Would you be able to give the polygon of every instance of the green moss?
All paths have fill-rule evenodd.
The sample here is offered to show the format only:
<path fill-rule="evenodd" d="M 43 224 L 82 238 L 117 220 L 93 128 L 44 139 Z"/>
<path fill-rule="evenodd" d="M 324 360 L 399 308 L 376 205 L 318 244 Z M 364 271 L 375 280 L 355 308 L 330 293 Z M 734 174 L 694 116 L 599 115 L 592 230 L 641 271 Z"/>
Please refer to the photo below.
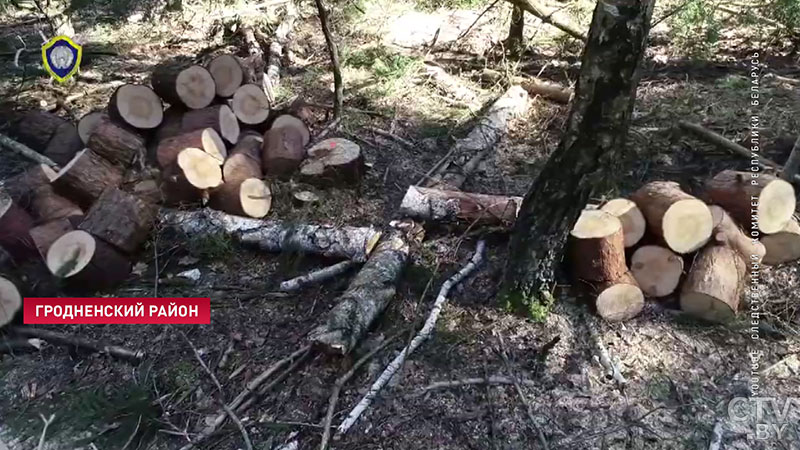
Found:
<path fill-rule="evenodd" d="M 231 237 L 225 234 L 217 234 L 193 238 L 188 240 L 189 252 L 194 256 L 203 260 L 227 260 L 232 258 L 235 254 L 235 246 Z"/>
<path fill-rule="evenodd" d="M 537 295 L 526 295 L 520 290 L 517 289 L 512 291 L 505 291 L 501 293 L 500 297 L 507 311 L 528 317 L 536 322 L 542 323 L 545 322 L 551 310 L 555 300 L 551 292 L 546 291 L 542 291 Z"/>

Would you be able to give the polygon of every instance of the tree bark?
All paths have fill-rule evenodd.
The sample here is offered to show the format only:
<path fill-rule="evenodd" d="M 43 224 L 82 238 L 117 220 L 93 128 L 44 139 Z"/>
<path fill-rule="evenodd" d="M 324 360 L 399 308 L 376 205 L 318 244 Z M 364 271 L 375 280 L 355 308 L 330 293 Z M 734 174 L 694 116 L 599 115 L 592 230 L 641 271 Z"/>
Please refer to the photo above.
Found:
<path fill-rule="evenodd" d="M 16 128 L 15 136 L 21 143 L 31 147 L 38 152 L 43 152 L 59 127 L 68 122 L 64 119 L 52 113 L 41 111 L 35 111 L 26 114 L 18 121 Z"/>
<path fill-rule="evenodd" d="M 144 158 L 146 154 L 145 141 L 141 136 L 109 120 L 98 123 L 89 139 L 87 146 L 95 153 L 110 162 L 126 170 L 136 158 Z"/>
<path fill-rule="evenodd" d="M 123 176 L 121 170 L 89 149 L 85 149 L 77 154 L 70 163 L 66 166 L 53 178 L 52 183 L 58 193 L 62 193 L 67 198 L 74 201 L 84 208 L 90 207 L 100 196 L 106 188 L 119 186 L 122 182 Z"/>
<path fill-rule="evenodd" d="M 18 264 L 36 255 L 36 248 L 29 234 L 30 229 L 33 227 L 34 223 L 30 215 L 14 203 L 10 196 L 0 191 L 0 247 L 9 253 L 13 260 Z"/>
<path fill-rule="evenodd" d="M 132 268 L 130 261 L 110 245 L 82 230 L 76 230 L 64 234 L 51 245 L 48 251 L 46 261 L 48 267 L 52 274 L 64 280 L 66 288 L 80 292 L 92 292 L 112 287 L 126 279 L 131 272 Z"/>
<path fill-rule="evenodd" d="M 763 259 L 763 263 L 769 265 L 777 265 L 793 261 L 800 259 L 800 225 L 797 220 L 793 218 L 782 231 L 772 234 L 763 236 L 761 242 L 765 249 L 765 254 Z"/>
<path fill-rule="evenodd" d="M 338 48 L 336 43 L 332 34 L 327 7 L 324 5 L 323 0 L 315 0 L 322 29 L 326 42 L 332 66 L 334 79 L 334 104 L 333 113 L 334 119 L 340 119 L 343 107 L 343 81 L 340 64 Z"/>
<path fill-rule="evenodd" d="M 699 253 L 695 260 L 683 286 L 680 298 L 681 309 L 688 314 L 713 322 L 728 322 L 735 317 L 744 287 L 746 276 L 747 266 L 743 258 L 734 250 L 726 246 L 709 246 Z"/>
<path fill-rule="evenodd" d="M 515 221 L 518 209 L 522 202 L 522 198 L 470 193 L 459 191 L 450 191 L 414 186 L 410 186 L 402 200 L 399 213 L 408 217 L 428 221 L 447 223 L 460 221 L 469 224 L 485 224 L 512 226 Z"/>
<path fill-rule="evenodd" d="M 565 241 L 573 225 L 592 194 L 609 186 L 611 175 L 622 173 L 628 154 L 625 143 L 640 75 L 654 0 L 627 0 L 611 5 L 602 1 L 596 6 L 588 39 L 582 59 L 582 67 L 564 137 L 527 193 L 517 220 L 510 246 L 508 261 L 500 298 L 512 309 L 529 314 L 551 303 L 556 270 L 562 255 Z"/>
<path fill-rule="evenodd" d="M 47 252 L 52 244 L 63 235 L 67 233 L 75 230 L 75 226 L 80 222 L 83 216 L 74 216 L 67 218 L 63 218 L 51 221 L 35 227 L 30 230 L 29 233 L 43 261 L 47 259 Z"/>
<path fill-rule="evenodd" d="M 516 57 L 520 56 L 523 50 L 524 34 L 524 12 L 518 5 L 514 5 L 511 18 L 511 22 L 509 28 L 509 33 L 505 43 L 506 48 L 512 56 Z"/>
<path fill-rule="evenodd" d="M 122 191 L 116 188 L 109 188 L 104 192 L 87 213 L 79 228 L 92 234 L 126 253 L 133 253 L 147 239 L 154 224 L 157 213 L 156 207 L 133 195 Z"/>
<path fill-rule="evenodd" d="M 528 92 L 530 96 L 541 96 L 559 103 L 565 104 L 569 103 L 572 97 L 573 93 L 572 89 L 555 83 L 546 81 L 536 78 L 521 76 L 515 76 L 510 78 L 511 83 L 519 85 Z M 503 74 L 495 70 L 486 68 L 481 71 L 482 80 L 493 83 L 503 80 Z"/>

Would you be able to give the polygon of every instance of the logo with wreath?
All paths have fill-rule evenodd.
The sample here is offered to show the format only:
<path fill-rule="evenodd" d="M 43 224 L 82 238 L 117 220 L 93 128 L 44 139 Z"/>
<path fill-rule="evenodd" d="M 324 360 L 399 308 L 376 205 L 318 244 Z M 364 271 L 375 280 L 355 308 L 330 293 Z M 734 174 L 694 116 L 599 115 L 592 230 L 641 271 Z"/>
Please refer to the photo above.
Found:
<path fill-rule="evenodd" d="M 64 82 L 77 72 L 80 65 L 82 54 L 82 47 L 74 42 L 69 37 L 63 36 L 57 36 L 42 46 L 42 54 L 43 64 L 48 73 L 59 82 Z"/>

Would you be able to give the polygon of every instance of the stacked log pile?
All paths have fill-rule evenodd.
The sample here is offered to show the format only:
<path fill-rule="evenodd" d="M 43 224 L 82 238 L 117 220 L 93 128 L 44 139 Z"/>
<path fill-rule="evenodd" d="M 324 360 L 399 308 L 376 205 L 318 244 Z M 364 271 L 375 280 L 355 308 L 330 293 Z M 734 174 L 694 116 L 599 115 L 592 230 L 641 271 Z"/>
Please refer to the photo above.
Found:
<path fill-rule="evenodd" d="M 761 264 L 780 264 L 800 258 L 800 227 L 794 216 L 796 201 L 792 185 L 771 175 L 761 174 L 756 179 L 749 173 L 726 170 L 707 181 L 702 200 L 687 193 L 676 182 L 656 181 L 644 185 L 627 199 L 616 199 L 585 209 L 571 232 L 571 271 L 576 280 L 590 287 L 598 314 L 610 321 L 631 319 L 642 310 L 645 298 L 664 298 L 677 293 L 682 311 L 711 322 L 726 322 L 736 316 L 751 271 L 757 271 Z"/>

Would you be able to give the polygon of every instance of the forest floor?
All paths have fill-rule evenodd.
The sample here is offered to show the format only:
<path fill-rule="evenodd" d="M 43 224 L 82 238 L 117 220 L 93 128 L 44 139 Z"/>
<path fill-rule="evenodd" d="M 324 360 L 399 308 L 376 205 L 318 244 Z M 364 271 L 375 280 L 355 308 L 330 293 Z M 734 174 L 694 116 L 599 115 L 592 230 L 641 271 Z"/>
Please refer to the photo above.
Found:
<path fill-rule="evenodd" d="M 716 424 L 726 431 L 722 448 L 800 448 L 800 433 L 786 432 L 782 440 L 753 441 L 753 423 L 729 421 L 728 401 L 749 394 L 750 352 L 761 352 L 762 397 L 790 397 L 800 392 L 800 264 L 764 269 L 765 331 L 757 342 L 751 339 L 746 316 L 729 326 L 709 325 L 685 317 L 674 310 L 675 298 L 649 304 L 640 316 L 623 324 L 603 323 L 565 286 L 544 324 L 507 313 L 494 298 L 506 258 L 508 235 L 489 233 L 486 264 L 452 294 L 432 338 L 423 345 L 348 434 L 332 443 L 334 449 L 540 449 L 536 429 L 541 429 L 550 448 L 667 449 L 707 448 Z M 211 296 L 211 326 L 64 326 L 63 331 L 148 352 L 146 361 L 135 367 L 97 355 L 75 355 L 49 345 L 36 354 L 0 357 L 0 448 L 35 449 L 42 429 L 41 415 L 55 414 L 43 449 L 174 449 L 217 412 L 213 388 L 182 332 L 214 369 L 229 400 L 255 375 L 295 350 L 347 286 L 349 275 L 282 299 L 267 295 L 281 281 L 331 263 L 315 257 L 267 254 L 237 247 L 225 237 L 198 239 L 158 230 L 139 256 L 134 276 L 112 296 Z M 346 79 L 345 116 L 334 136 L 350 138 L 362 146 L 369 169 L 361 189 L 316 190 L 322 201 L 299 209 L 290 202 L 291 182 L 275 182 L 273 216 L 290 220 L 380 227 L 393 217 L 407 187 L 417 182 L 446 152 L 453 138 L 464 136 L 482 107 L 506 90 L 504 84 L 486 85 L 478 77 L 485 66 L 508 74 L 525 73 L 567 84 L 577 79 L 581 47 L 571 40 L 528 16 L 528 50 L 518 62 L 503 56 L 502 41 L 507 33 L 511 7 L 501 1 L 470 26 L 489 3 L 464 1 L 461 9 L 416 8 L 409 2 L 347 2 L 333 14 Z M 89 56 L 75 81 L 56 86 L 40 71 L 35 50 L 14 67 L 13 52 L 21 40 L 37 49 L 39 36 L 30 15 L 8 15 L 0 19 L 0 40 L 13 55 L 0 56 L 0 116 L 9 122 L 19 110 L 51 108 L 69 95 L 83 94 L 58 112 L 75 118 L 104 106 L 117 83 L 147 82 L 154 63 L 183 54 L 204 63 L 218 53 L 244 51 L 233 29 L 237 21 L 253 23 L 270 35 L 281 6 L 263 9 L 244 3 L 221 8 L 197 4 L 153 18 L 137 12 L 113 21 L 106 10 L 79 10 L 72 21 L 83 40 L 115 50 L 116 56 Z M 713 57 L 686 59 L 671 43 L 665 21 L 655 28 L 640 84 L 629 142 L 633 162 L 629 173 L 609 174 L 619 180 L 617 192 L 603 193 L 605 198 L 626 194 L 650 179 L 676 180 L 692 191 L 721 168 L 746 169 L 750 161 L 722 152 L 675 129 L 679 120 L 694 121 L 739 142 L 749 129 L 749 55 L 754 49 L 752 29 L 728 31 Z M 442 282 L 468 261 L 480 232 L 454 227 L 428 227 L 426 239 L 413 253 L 413 259 L 388 310 L 352 359 L 318 356 L 299 369 L 241 417 L 257 449 L 316 449 L 332 385 L 357 357 L 386 337 L 399 333 L 410 338 L 421 325 Z M 471 192 L 522 195 L 560 138 L 569 107 L 534 97 L 525 116 L 515 119 L 508 134 L 462 188 Z M 282 74 L 279 102 L 298 96 L 316 104 L 330 104 L 332 79 L 324 43 L 313 9 L 306 7 L 292 37 L 293 62 Z M 799 87 L 764 77 L 760 113 L 769 158 L 783 162 L 789 151 L 777 138 L 800 132 Z M 333 424 L 338 423 L 404 343 L 400 339 L 379 354 L 344 387 Z M 526 400 L 510 385 L 473 385 L 422 392 L 432 382 L 511 374 L 528 382 L 522 388 Z M 425 75 L 425 64 L 439 64 L 475 95 L 457 100 Z M 760 57 L 768 70 L 796 78 L 800 70 L 775 42 Z M 628 384 L 619 387 L 599 363 L 590 327 L 617 361 Z M 244 448 L 239 430 L 229 424 L 205 446 L 214 449 Z M 23 169 L 30 163 L 4 151 L 0 157 L 0 180 Z M 592 4 L 575 2 L 562 12 L 587 29 Z M 409 147 L 370 131 L 370 127 L 384 129 L 415 144 Z M 195 283 L 181 281 L 175 274 L 196 267 L 203 276 Z M 330 121 L 329 110 L 317 108 L 315 133 Z M 659 4 L 653 17 L 662 17 L 674 4 Z"/>

